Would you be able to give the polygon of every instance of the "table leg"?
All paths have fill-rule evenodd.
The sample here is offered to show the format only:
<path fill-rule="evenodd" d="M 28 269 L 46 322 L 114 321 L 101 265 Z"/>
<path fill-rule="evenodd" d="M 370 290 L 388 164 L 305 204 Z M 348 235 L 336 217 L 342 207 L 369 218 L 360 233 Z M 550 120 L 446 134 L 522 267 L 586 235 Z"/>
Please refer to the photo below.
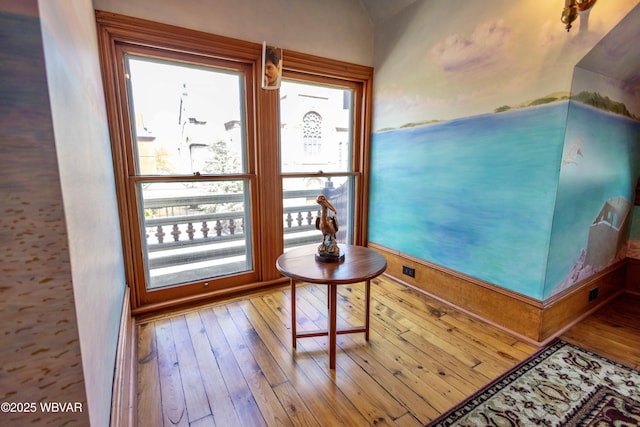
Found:
<path fill-rule="evenodd" d="M 369 342 L 369 337 L 370 315 L 370 280 L 367 280 L 365 286 L 365 340 Z"/>
<path fill-rule="evenodd" d="M 292 347 L 295 351 L 297 341 L 296 337 L 297 335 L 296 322 L 297 324 L 296 317 L 296 287 L 295 280 L 291 278 L 290 280 L 291 296 L 291 320 L 292 342 Z"/>
<path fill-rule="evenodd" d="M 329 347 L 330 369 L 335 369 L 336 361 L 336 337 L 337 331 L 337 284 L 329 284 L 329 316 L 328 321 L 329 325 L 329 329 L 328 333 L 329 337 Z"/>

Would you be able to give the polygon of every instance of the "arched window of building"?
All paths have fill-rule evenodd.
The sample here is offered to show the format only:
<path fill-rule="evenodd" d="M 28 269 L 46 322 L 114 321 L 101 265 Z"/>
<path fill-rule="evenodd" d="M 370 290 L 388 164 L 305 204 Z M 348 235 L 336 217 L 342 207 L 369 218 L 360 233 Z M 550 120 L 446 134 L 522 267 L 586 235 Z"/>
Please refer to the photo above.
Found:
<path fill-rule="evenodd" d="M 303 135 L 304 151 L 307 156 L 313 156 L 321 153 L 322 143 L 322 117 L 316 112 L 312 111 L 305 114 L 303 118 Z"/>

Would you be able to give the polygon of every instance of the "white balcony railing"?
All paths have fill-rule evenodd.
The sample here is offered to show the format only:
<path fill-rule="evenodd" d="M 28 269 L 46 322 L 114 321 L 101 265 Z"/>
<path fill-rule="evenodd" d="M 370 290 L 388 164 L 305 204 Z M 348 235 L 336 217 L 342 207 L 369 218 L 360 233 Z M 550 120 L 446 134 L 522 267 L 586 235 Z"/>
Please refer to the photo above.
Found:
<path fill-rule="evenodd" d="M 248 251 L 244 210 L 229 212 L 207 212 L 201 207 L 207 207 L 234 204 L 244 206 L 243 194 L 208 194 L 179 197 L 144 199 L 145 224 L 145 238 L 150 288 L 157 288 L 191 281 L 203 277 L 215 277 L 246 270 Z M 319 193 L 317 189 L 284 191 L 283 230 L 286 250 L 295 247 L 319 242 L 321 238 L 315 227 L 315 218 L 320 214 L 319 207 L 314 201 Z M 342 205 L 346 205 L 347 198 L 340 194 L 345 191 L 338 189 L 327 189 L 323 191 L 340 213 Z M 346 232 L 342 231 L 342 237 L 346 236 Z"/>

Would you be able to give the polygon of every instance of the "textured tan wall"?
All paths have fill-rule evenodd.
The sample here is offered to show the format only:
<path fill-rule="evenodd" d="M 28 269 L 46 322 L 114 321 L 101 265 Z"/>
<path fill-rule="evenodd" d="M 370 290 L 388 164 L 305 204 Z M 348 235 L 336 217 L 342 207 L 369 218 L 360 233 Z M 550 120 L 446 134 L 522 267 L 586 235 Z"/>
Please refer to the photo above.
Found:
<path fill-rule="evenodd" d="M 0 413 L 0 426 L 31 425 L 89 425 L 69 257 L 67 237 L 53 133 L 50 115 L 39 19 L 34 14 L 0 9 L 0 147 L 0 198 L 1 204 L 0 227 L 0 321 L 0 402 L 5 402 Z M 72 403 L 78 412 L 44 412 L 39 404 L 47 402 Z M 37 6 L 26 11 L 37 11 Z"/>
<path fill-rule="evenodd" d="M 373 25 L 366 10 L 360 1 L 348 0 L 217 0 L 213 1 L 191 0 L 93 0 L 95 9 L 136 17 L 258 43 L 266 41 L 270 44 L 287 49 L 368 66 L 373 64 Z"/>

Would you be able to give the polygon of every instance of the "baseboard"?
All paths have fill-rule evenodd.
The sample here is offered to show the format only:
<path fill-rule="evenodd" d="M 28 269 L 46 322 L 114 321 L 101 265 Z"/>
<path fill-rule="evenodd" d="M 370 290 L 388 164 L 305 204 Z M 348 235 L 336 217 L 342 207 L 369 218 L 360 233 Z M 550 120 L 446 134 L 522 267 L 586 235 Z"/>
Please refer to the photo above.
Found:
<path fill-rule="evenodd" d="M 634 258 L 627 258 L 627 270 L 625 276 L 625 287 L 627 291 L 636 293 L 640 292 L 640 259 Z"/>
<path fill-rule="evenodd" d="M 136 370 L 136 348 L 135 321 L 131 314 L 130 295 L 129 288 L 126 287 L 123 303 L 117 350 L 112 399 L 111 418 L 110 427 L 131 427 L 135 426 Z"/>
<path fill-rule="evenodd" d="M 589 315 L 619 295 L 624 292 L 626 261 L 620 261 L 595 274 L 561 293 L 545 301 L 542 321 L 540 327 L 540 341 L 548 341 L 563 332 L 571 326 Z M 597 296 L 591 300 L 590 293 L 596 289 Z"/>
<path fill-rule="evenodd" d="M 505 289 L 461 273 L 384 247 L 370 242 L 369 247 L 385 256 L 388 266 L 386 272 L 390 277 L 453 306 L 469 314 L 501 329 L 520 339 L 540 345 L 552 339 L 578 320 L 591 313 L 623 291 L 625 278 L 625 262 L 618 263 L 544 302 Z M 589 291 L 598 287 L 598 298 L 589 302 Z M 402 273 L 405 266 L 413 270 L 413 277 Z"/>

